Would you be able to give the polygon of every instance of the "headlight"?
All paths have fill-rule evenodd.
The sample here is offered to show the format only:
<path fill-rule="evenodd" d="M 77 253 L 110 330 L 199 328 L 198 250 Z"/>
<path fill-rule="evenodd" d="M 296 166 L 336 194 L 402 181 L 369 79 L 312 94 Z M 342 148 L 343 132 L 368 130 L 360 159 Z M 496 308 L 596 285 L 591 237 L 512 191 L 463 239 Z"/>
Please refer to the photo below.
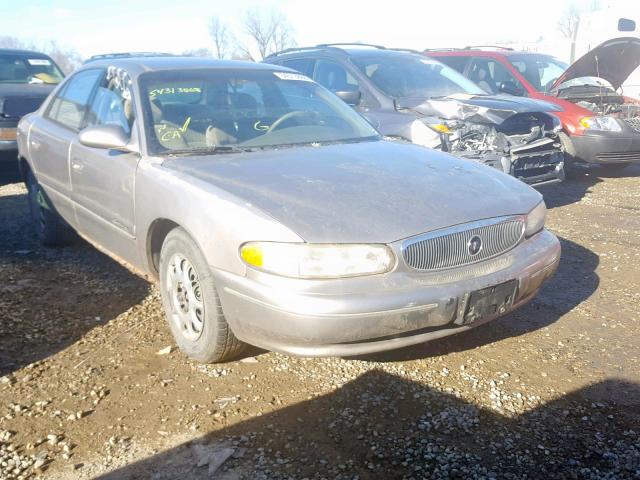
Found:
<path fill-rule="evenodd" d="M 283 276 L 301 278 L 332 278 L 358 276 L 384 273 L 390 271 L 395 264 L 395 256 L 388 246 L 376 244 L 318 244 L 296 243 L 262 242 L 247 242 L 240 247 L 240 256 L 246 264 L 259 270 Z"/>
<path fill-rule="evenodd" d="M 434 129 L 429 128 L 422 120 L 414 120 L 411 124 L 410 129 L 411 141 L 416 144 L 433 148 L 440 146 L 441 142 L 440 137 L 440 133 Z"/>
<path fill-rule="evenodd" d="M 529 213 L 526 217 L 525 226 L 525 236 L 530 237 L 543 229 L 545 224 L 546 214 L 547 209 L 543 200 L 532 210 Z"/>
<path fill-rule="evenodd" d="M 580 124 L 587 129 L 592 130 L 605 131 L 616 132 L 620 132 L 622 128 L 618 120 L 613 117 L 603 116 L 587 116 L 589 117 L 584 117 L 580 120 Z"/>

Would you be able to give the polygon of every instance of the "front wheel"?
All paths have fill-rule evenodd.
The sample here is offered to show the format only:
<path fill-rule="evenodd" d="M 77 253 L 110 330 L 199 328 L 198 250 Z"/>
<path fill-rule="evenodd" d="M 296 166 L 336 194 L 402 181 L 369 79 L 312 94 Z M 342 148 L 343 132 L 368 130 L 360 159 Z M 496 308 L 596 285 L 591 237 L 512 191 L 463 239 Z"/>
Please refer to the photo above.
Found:
<path fill-rule="evenodd" d="M 171 331 L 180 349 L 191 359 L 204 363 L 214 363 L 226 361 L 238 357 L 247 346 L 236 338 L 225 319 L 220 300 L 206 260 L 193 240 L 182 228 L 176 228 L 168 234 L 162 246 L 160 258 L 160 284 L 162 300 Z"/>
<path fill-rule="evenodd" d="M 74 237 L 73 230 L 69 227 L 55 210 L 51 202 L 46 193 L 42 188 L 31 171 L 28 171 L 26 180 L 30 210 L 37 237 L 43 245 L 50 246 L 62 246 L 71 243 Z"/>

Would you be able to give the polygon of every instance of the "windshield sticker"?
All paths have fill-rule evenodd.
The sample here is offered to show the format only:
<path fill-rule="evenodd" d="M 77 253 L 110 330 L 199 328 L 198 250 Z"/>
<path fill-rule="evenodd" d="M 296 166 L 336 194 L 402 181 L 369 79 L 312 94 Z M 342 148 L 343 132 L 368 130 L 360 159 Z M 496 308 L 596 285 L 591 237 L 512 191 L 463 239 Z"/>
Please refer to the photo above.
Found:
<path fill-rule="evenodd" d="M 283 72 L 273 72 L 274 75 L 283 80 L 288 80 L 305 81 L 312 82 L 312 80 L 308 77 L 302 74 L 297 73 Z"/>
<path fill-rule="evenodd" d="M 27 59 L 27 61 L 30 65 L 37 66 L 47 66 L 51 65 L 51 61 L 47 59 Z"/>
<path fill-rule="evenodd" d="M 181 94 L 202 93 L 202 89 L 199 87 L 166 87 L 154 89 L 149 92 L 149 98 L 155 98 L 159 96 L 173 94 Z"/>

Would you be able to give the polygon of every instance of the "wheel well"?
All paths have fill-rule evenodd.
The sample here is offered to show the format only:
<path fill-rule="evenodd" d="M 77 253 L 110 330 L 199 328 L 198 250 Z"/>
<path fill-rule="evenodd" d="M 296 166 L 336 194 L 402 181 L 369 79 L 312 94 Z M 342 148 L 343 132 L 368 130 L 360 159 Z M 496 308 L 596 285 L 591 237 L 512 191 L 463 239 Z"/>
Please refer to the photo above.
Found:
<path fill-rule="evenodd" d="M 173 221 L 166 219 L 156 219 L 151 226 L 147 238 L 147 253 L 150 266 L 153 272 L 157 275 L 159 271 L 160 252 L 165 239 L 169 232 L 176 228 L 180 227 L 180 225 Z"/>

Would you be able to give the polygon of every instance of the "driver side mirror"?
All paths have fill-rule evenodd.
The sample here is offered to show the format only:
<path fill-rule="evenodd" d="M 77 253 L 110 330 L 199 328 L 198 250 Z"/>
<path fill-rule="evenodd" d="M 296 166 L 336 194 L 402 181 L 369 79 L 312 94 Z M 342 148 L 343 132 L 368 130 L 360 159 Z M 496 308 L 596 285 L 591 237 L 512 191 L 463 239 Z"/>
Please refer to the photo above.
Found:
<path fill-rule="evenodd" d="M 502 81 L 499 86 L 499 91 L 510 95 L 519 96 L 524 96 L 524 90 L 511 81 Z"/>
<path fill-rule="evenodd" d="M 359 105 L 361 98 L 361 92 L 356 86 L 351 89 L 345 89 L 332 92 L 350 106 L 355 106 Z"/>
<path fill-rule="evenodd" d="M 623 32 L 631 32 L 635 31 L 636 27 L 636 22 L 633 20 L 625 18 L 619 18 L 618 23 L 618 31 Z"/>
<path fill-rule="evenodd" d="M 108 149 L 128 152 L 132 149 L 129 147 L 130 137 L 120 125 L 104 124 L 102 125 L 90 126 L 81 131 L 78 138 L 81 144 L 93 148 Z"/>

